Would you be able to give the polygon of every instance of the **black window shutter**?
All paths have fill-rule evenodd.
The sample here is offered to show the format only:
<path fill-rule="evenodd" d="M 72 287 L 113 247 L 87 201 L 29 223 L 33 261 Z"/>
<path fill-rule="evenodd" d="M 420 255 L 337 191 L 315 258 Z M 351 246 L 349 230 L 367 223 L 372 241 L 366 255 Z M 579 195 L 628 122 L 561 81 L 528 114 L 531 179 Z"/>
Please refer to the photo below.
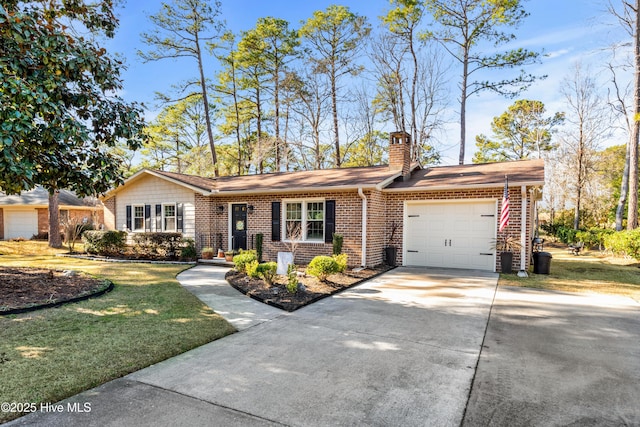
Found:
<path fill-rule="evenodd" d="M 145 209 L 144 213 L 145 217 L 145 231 L 150 233 L 151 229 L 151 205 L 145 205 Z"/>
<path fill-rule="evenodd" d="M 183 203 L 178 203 L 176 207 L 176 224 L 177 232 L 183 232 L 183 227 L 184 229 L 183 222 L 184 224 L 183 217 L 183 213 L 184 209 L 183 207 Z"/>
<path fill-rule="evenodd" d="M 162 205 L 158 204 L 156 205 L 155 206 L 155 228 L 156 232 L 158 232 L 162 231 Z"/>
<path fill-rule="evenodd" d="M 272 241 L 281 241 L 281 202 L 277 202 L 272 202 L 272 228 L 271 232 L 272 236 Z"/>
<path fill-rule="evenodd" d="M 127 230 L 131 230 L 132 228 L 132 206 L 130 205 L 126 205 L 126 226 Z"/>
<path fill-rule="evenodd" d="M 326 200 L 325 203 L 325 243 L 332 243 L 333 239 L 333 235 L 335 232 L 335 200 Z"/>

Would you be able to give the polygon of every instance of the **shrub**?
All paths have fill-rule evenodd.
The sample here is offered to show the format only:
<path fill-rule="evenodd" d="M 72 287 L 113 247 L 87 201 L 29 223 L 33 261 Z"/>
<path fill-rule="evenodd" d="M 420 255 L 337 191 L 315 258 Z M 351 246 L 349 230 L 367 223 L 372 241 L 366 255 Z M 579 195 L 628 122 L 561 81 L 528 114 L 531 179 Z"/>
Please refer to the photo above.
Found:
<path fill-rule="evenodd" d="M 340 234 L 335 233 L 334 232 L 332 241 L 333 245 L 333 255 L 340 255 L 342 252 L 343 240 L 343 236 Z"/>
<path fill-rule="evenodd" d="M 259 262 L 262 262 L 263 248 L 263 239 L 264 235 L 262 233 L 258 233 L 257 235 L 256 233 L 256 252 L 257 258 Z"/>
<path fill-rule="evenodd" d="M 111 255 L 119 253 L 124 249 L 126 241 L 127 233 L 123 231 L 101 231 L 92 230 L 83 232 L 82 239 L 85 250 L 89 253 L 104 255 Z"/>
<path fill-rule="evenodd" d="M 180 258 L 183 260 L 193 260 L 197 258 L 197 251 L 195 245 L 195 240 L 188 238 L 182 240 L 182 246 L 180 250 Z"/>
<path fill-rule="evenodd" d="M 558 226 L 556 229 L 555 236 L 563 243 L 568 244 L 576 242 L 576 235 L 577 231 L 570 227 L 562 226 Z"/>
<path fill-rule="evenodd" d="M 321 281 L 326 281 L 328 275 L 338 272 L 340 267 L 334 258 L 328 256 L 324 256 L 315 256 L 309 264 L 306 271 L 309 274 L 316 277 Z"/>
<path fill-rule="evenodd" d="M 289 264 L 288 266 L 287 273 L 288 281 L 286 287 L 289 293 L 294 294 L 298 289 L 297 266 L 294 264 Z"/>
<path fill-rule="evenodd" d="M 277 262 L 267 262 L 258 265 L 257 270 L 258 274 L 261 276 L 268 285 L 273 285 L 273 279 L 275 278 L 277 269 Z"/>
<path fill-rule="evenodd" d="M 604 243 L 605 237 L 615 232 L 609 229 L 593 228 L 585 231 L 578 231 L 576 234 L 576 239 L 583 242 L 587 247 L 591 247 L 596 246 L 600 249 L 604 248 Z"/>
<path fill-rule="evenodd" d="M 640 260 L 640 230 L 625 231 L 615 232 L 604 237 L 604 247 L 616 255 L 626 256 L 631 257 L 637 260 Z"/>
<path fill-rule="evenodd" d="M 246 264 L 245 268 L 247 276 L 254 278 L 260 278 L 260 274 L 258 272 L 259 261 L 255 260 Z"/>
<path fill-rule="evenodd" d="M 175 232 L 146 232 L 144 233 L 135 233 L 132 239 L 134 243 L 134 249 L 135 251 L 144 255 L 154 255 L 158 254 L 162 256 L 175 256 L 181 245 L 182 239 L 182 234 Z"/>
<path fill-rule="evenodd" d="M 237 270 L 244 273 L 246 272 L 246 265 L 249 263 L 258 259 L 255 251 L 251 250 L 247 251 L 243 251 L 239 254 L 233 257 L 233 261 Z"/>
<path fill-rule="evenodd" d="M 348 259 L 348 255 L 343 253 L 342 253 L 338 255 L 333 255 L 333 259 L 334 259 L 338 266 L 338 271 L 336 272 L 342 273 L 346 270 L 347 266 Z"/>

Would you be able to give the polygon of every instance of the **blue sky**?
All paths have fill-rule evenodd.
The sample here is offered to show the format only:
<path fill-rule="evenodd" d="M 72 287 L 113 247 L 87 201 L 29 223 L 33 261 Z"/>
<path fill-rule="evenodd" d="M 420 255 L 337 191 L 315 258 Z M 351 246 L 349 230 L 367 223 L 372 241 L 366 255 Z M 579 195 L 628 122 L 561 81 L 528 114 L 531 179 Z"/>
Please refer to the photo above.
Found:
<path fill-rule="evenodd" d="M 524 7 L 530 14 L 522 26 L 514 31 L 518 37 L 513 46 L 544 52 L 546 56 L 541 64 L 530 67 L 526 70 L 537 75 L 548 75 L 547 79 L 538 82 L 521 97 L 543 101 L 550 113 L 563 110 L 563 99 L 559 91 L 562 80 L 569 75 L 572 66 L 577 60 L 589 64 L 594 73 L 602 71 L 603 50 L 613 42 L 620 33 L 613 18 L 606 13 L 606 0 L 530 0 L 524 2 Z M 115 39 L 108 42 L 107 47 L 112 53 L 118 52 L 124 56 L 128 69 L 123 73 L 124 83 L 123 96 L 129 101 L 142 101 L 149 108 L 148 117 L 153 117 L 157 111 L 154 101 L 154 92 L 159 91 L 166 92 L 170 85 L 184 78 L 195 75 L 195 66 L 192 62 L 165 60 L 155 63 L 144 64 L 135 54 L 136 50 L 145 48 L 140 39 L 140 33 L 149 28 L 148 15 L 154 14 L 159 10 L 161 2 L 156 0 L 130 0 L 116 11 L 120 19 L 120 26 Z M 222 0 L 222 12 L 229 28 L 237 33 L 252 28 L 259 17 L 272 16 L 288 20 L 295 29 L 316 10 L 323 10 L 331 4 L 342 4 L 359 14 L 367 16 L 373 25 L 377 25 L 379 16 L 389 9 L 388 0 L 351 0 L 338 2 L 321 0 Z M 514 101 L 487 93 L 469 99 L 467 110 L 467 151 L 469 160 L 475 147 L 474 136 L 480 133 L 490 134 L 490 123 L 493 117 L 501 114 Z M 441 138 L 445 152 L 443 164 L 457 164 L 458 138 L 458 127 L 452 122 Z M 457 107 L 457 90 L 455 85 L 459 71 L 452 68 L 451 120 L 455 122 Z M 212 76 L 214 71 L 212 62 L 208 72 Z"/>

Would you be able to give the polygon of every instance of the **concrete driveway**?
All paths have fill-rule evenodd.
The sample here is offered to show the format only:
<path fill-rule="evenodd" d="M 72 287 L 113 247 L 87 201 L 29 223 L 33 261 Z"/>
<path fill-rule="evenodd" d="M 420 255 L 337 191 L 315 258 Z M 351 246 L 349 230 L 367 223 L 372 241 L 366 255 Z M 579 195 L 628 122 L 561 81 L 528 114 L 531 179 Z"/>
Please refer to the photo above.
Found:
<path fill-rule="evenodd" d="M 352 425 L 400 426 L 640 425 L 640 304 L 628 298 L 597 295 L 569 294 L 520 288 L 496 288 L 497 274 L 470 271 L 399 268 L 362 285 L 289 314 L 261 304 L 234 291 L 223 281 L 224 268 L 196 267 L 178 277 L 188 289 L 236 325 L 240 332 L 68 399 L 60 412 L 36 412 L 8 425 L 78 426 L 249 426 L 278 425 L 307 426 Z M 79 408 L 89 402 L 90 412 L 71 412 L 68 408 Z"/>
<path fill-rule="evenodd" d="M 500 287 L 497 293 L 463 425 L 470 426 L 640 426 L 640 304 L 630 298 L 610 295 L 565 293 L 523 288 Z"/>
<path fill-rule="evenodd" d="M 492 273 L 398 268 L 367 283 L 289 314 L 260 304 L 241 295 L 229 293 L 229 287 L 221 284 L 207 287 L 205 280 L 220 280 L 220 268 L 198 267 L 190 271 L 190 288 L 216 309 L 227 313 L 242 331 L 76 396 L 63 403 L 90 403 L 91 413 L 36 413 L 18 420 L 13 425 L 81 426 L 256 425 L 276 425 L 317 426 L 338 425 L 443 426 L 461 424 L 496 287 L 497 275 Z"/>

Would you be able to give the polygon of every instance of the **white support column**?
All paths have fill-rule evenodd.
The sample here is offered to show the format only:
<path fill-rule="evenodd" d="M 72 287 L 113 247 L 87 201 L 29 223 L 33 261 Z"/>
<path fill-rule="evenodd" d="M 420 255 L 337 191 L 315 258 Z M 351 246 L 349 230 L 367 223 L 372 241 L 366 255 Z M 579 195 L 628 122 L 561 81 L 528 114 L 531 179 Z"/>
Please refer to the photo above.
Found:
<path fill-rule="evenodd" d="M 527 197 L 526 186 L 521 186 L 521 238 L 520 242 L 521 246 L 521 256 L 520 269 L 518 273 L 518 277 L 528 277 L 526 270 L 526 255 L 528 247 L 527 242 L 526 234 L 527 230 Z"/>
<path fill-rule="evenodd" d="M 362 200 L 362 239 L 361 262 L 361 267 L 366 267 L 367 261 L 367 249 L 366 251 L 367 243 L 367 215 L 368 217 L 367 208 L 368 208 L 366 196 L 363 191 L 362 188 L 358 188 L 358 194 Z"/>

